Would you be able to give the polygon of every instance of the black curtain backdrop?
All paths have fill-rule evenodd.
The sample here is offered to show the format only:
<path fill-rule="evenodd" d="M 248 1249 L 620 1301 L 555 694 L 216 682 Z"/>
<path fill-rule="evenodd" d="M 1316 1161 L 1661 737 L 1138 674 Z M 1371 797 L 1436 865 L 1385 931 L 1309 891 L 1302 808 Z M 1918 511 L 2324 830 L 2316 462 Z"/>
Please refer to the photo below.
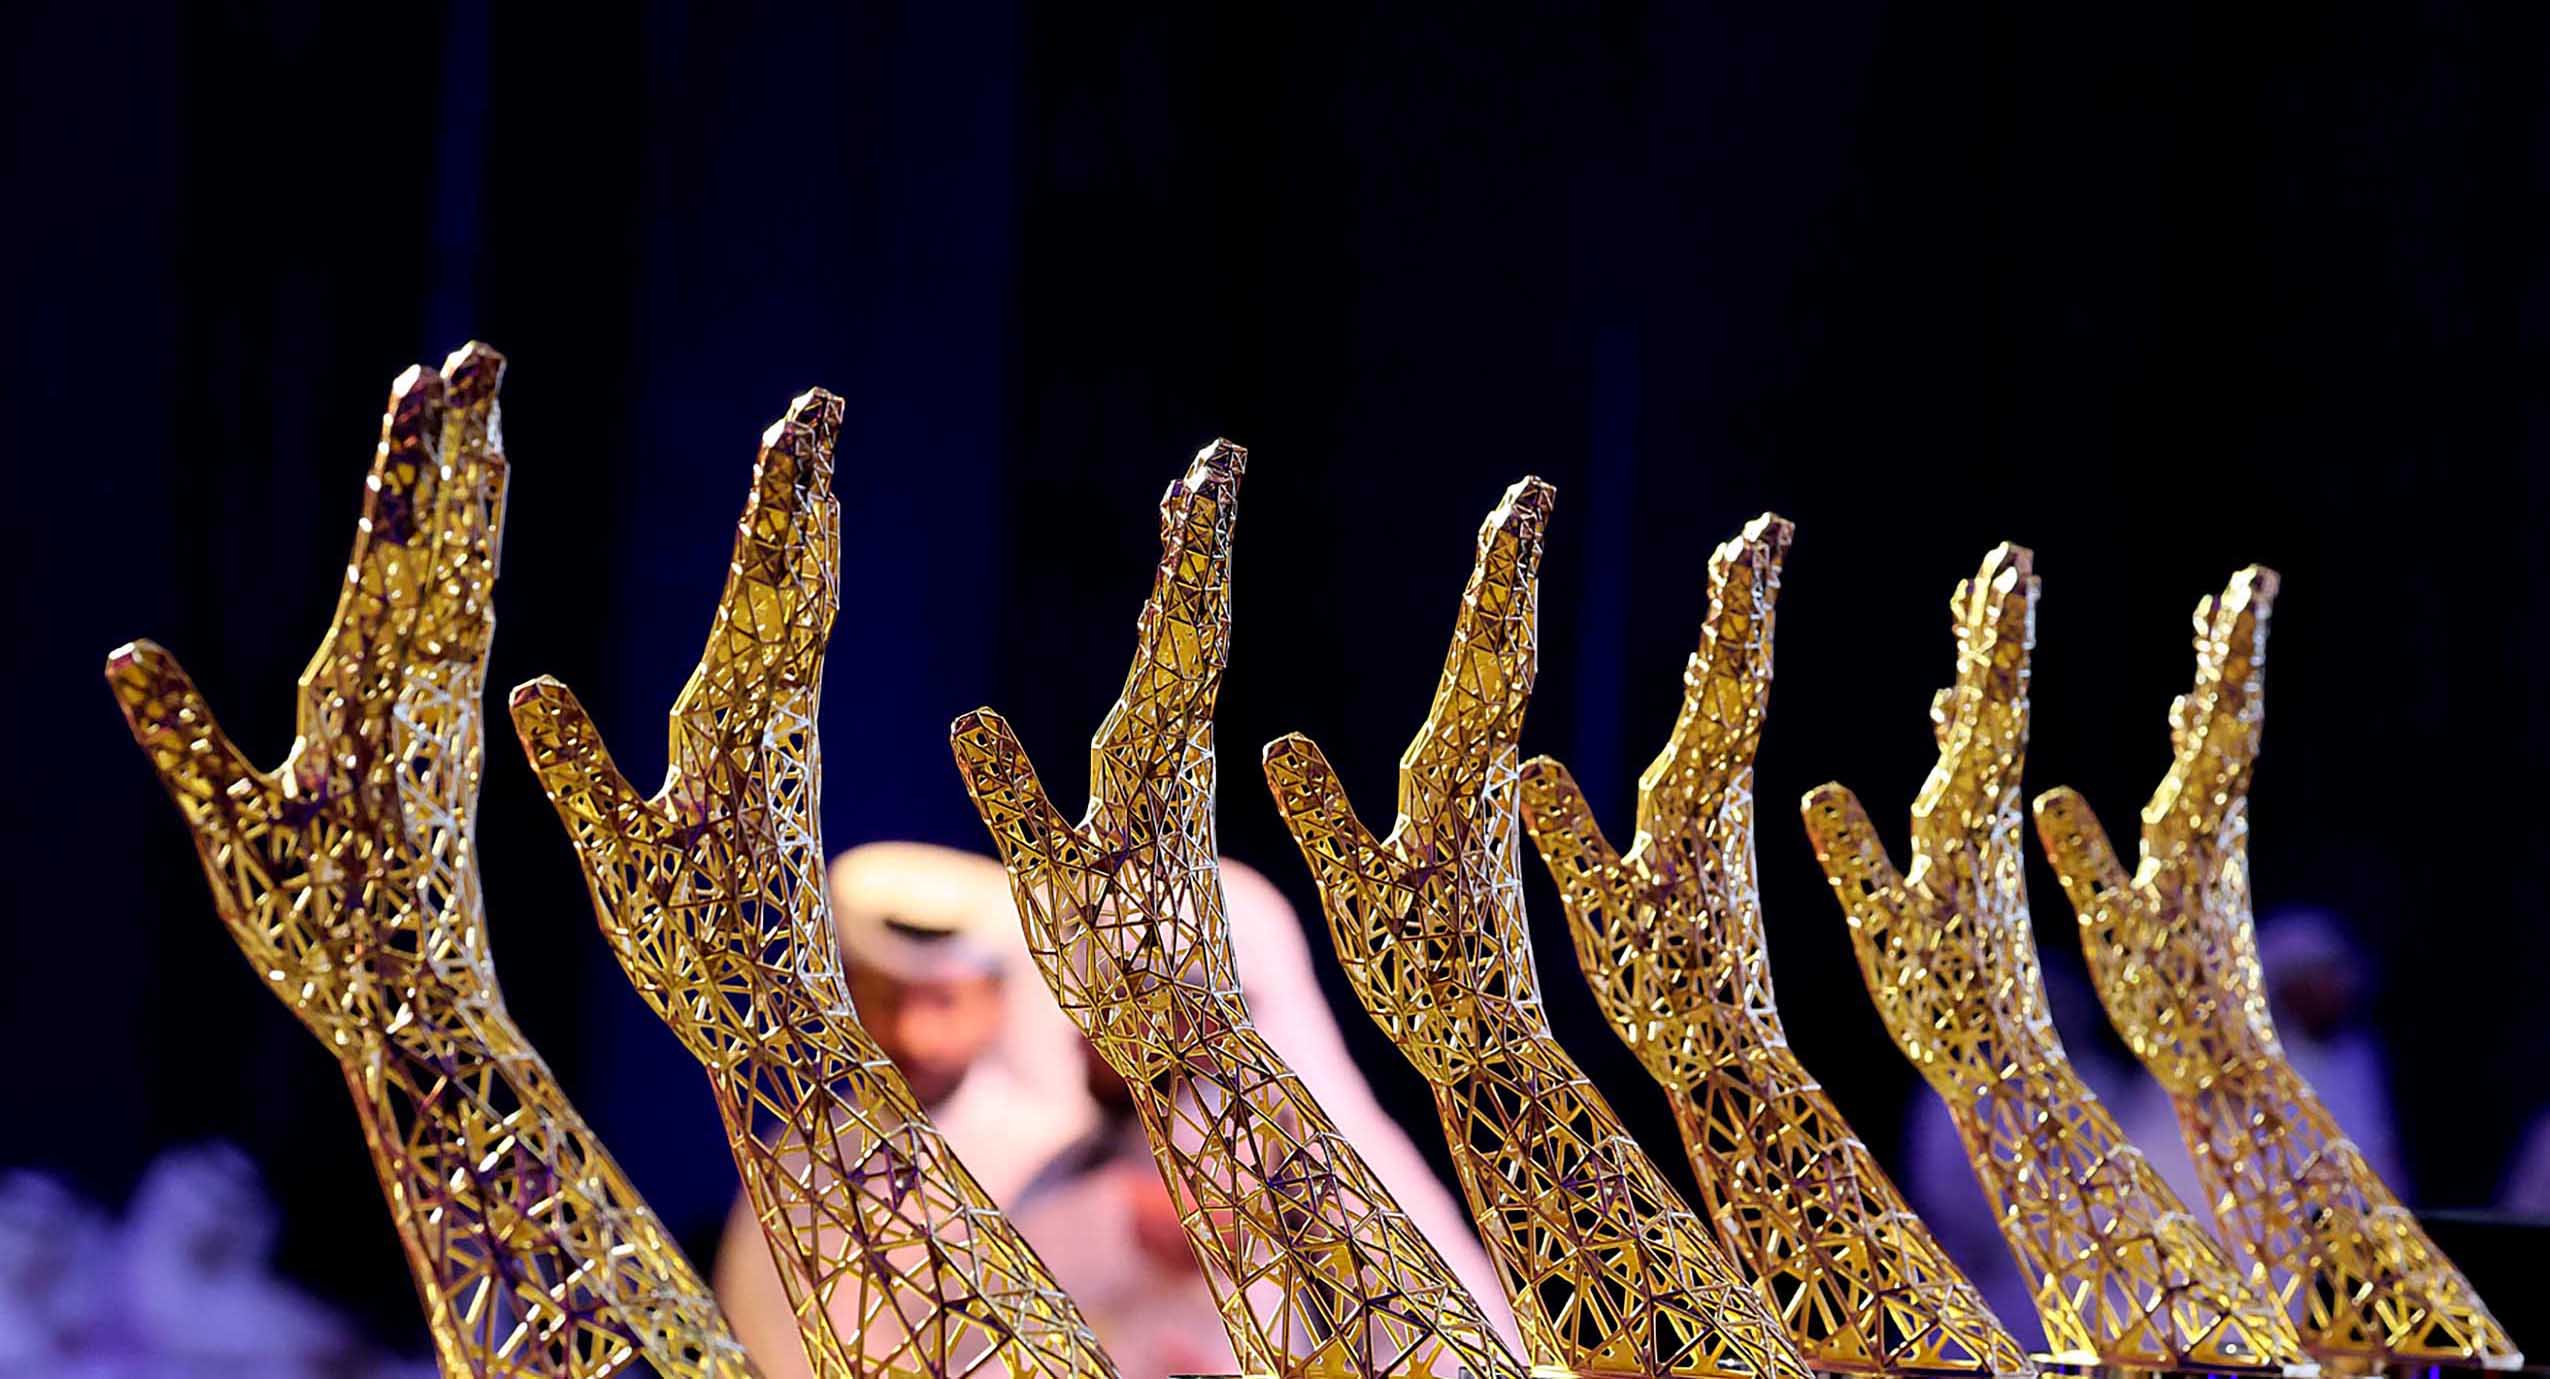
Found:
<path fill-rule="evenodd" d="M 159 1146 L 221 1136 L 252 1152 L 286 1208 L 285 1267 L 404 1344 L 420 1329 L 334 1065 L 251 977 L 212 915 L 190 847 L 97 679 L 107 649 L 144 633 L 171 645 L 259 759 L 288 745 L 293 680 L 328 617 L 386 384 L 474 334 L 510 354 L 504 425 L 515 466 L 493 683 L 555 672 L 582 691 L 635 776 L 659 769 L 660 720 L 701 644 L 758 431 L 810 383 L 844 393 L 845 593 L 825 706 L 828 844 L 897 836 L 982 844 L 944 747 L 948 719 L 986 701 L 1008 711 L 1062 792 L 1124 669 L 1165 483 L 1217 433 L 1248 444 L 1220 819 L 1227 847 L 1316 909 L 1255 768 L 1258 744 L 1295 727 L 1323 741 L 1368 815 L 1387 812 L 1396 757 L 1424 710 L 1481 515 L 1525 471 L 1558 484 L 1529 748 L 1563 755 L 1625 838 L 1636 772 L 1667 731 L 1700 616 L 1706 550 L 1765 507 L 1796 519 L 1762 764 L 1761 873 L 1783 1007 L 1805 1058 L 1890 1159 L 1913 1077 L 1882 1037 L 1791 804 L 1828 777 L 1852 783 L 1895 833 L 1930 760 L 1928 696 L 1951 672 L 1944 600 L 1995 541 L 2032 544 L 2044 578 L 2029 789 L 2078 785 L 2121 837 L 2168 760 L 2164 711 L 2190 675 L 2189 609 L 2249 560 L 2282 569 L 2254 844 L 2259 900 L 2336 908 L 2367 945 L 2419 1205 L 2484 1205 L 2549 1088 L 2544 863 L 2546 347 L 2545 12 L 2533 6 L 2177 7 L 1623 5 L 1375 16 L 1304 9 L 895 4 L 796 15 L 658 0 L 585 18 L 476 0 L 451 7 L 55 5 L 21 17 L 8 50 L 7 369 L 12 776 L 0 1164 L 45 1167 L 113 1203 Z M 702 1242 L 733 1187 L 705 1085 L 601 947 L 571 852 L 497 718 L 480 833 L 496 953 L 516 1013 L 665 1217 Z M 1678 1175 L 1662 1102 L 1593 1014 L 1537 860 L 1533 920 L 1559 1031 Z M 1331 970 L 1323 974 L 1378 1088 L 1431 1147 L 1431 1111 Z M 2069 908 L 2033 863 L 2037 929 L 2049 964 L 2079 964 Z"/>

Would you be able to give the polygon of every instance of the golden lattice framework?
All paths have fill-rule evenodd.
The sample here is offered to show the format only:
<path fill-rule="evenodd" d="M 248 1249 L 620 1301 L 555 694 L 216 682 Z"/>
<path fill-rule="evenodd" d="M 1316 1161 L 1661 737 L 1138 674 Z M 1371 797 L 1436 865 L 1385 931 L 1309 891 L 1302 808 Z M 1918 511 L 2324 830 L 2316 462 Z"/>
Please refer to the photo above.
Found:
<path fill-rule="evenodd" d="M 1213 712 L 1230 640 L 1230 542 L 1245 452 L 1222 442 L 1205 449 L 1161 502 L 1162 554 L 1123 692 L 1091 742 L 1091 804 L 1077 824 L 1055 809 L 1007 722 L 986 708 L 958 718 L 951 737 L 969 792 L 1003 856 L 1035 961 L 1065 1011 L 1131 1088 L 1154 1153 L 1221 1311 L 1240 1367 L 1253 1375 L 1522 1379 L 1482 1310 L 1251 1022 L 1237 980 L 1215 857 Z"/>
<path fill-rule="evenodd" d="M 707 647 L 671 713 L 668 777 L 654 798 L 643 797 L 616 768 L 593 725 L 567 687 L 547 678 L 517 688 L 512 707 L 523 744 L 583 863 L 604 931 L 635 987 L 707 1070 L 734 1155 L 818 1375 L 939 1379 L 975 1373 L 1069 1379 L 1111 1379 L 1116 1371 L 1073 1302 L 952 1151 L 854 1012 L 836 944 L 819 825 L 818 709 L 823 656 L 838 603 L 839 511 L 830 483 L 842 401 L 817 389 L 801 396 L 765 434 Z"/>
<path fill-rule="evenodd" d="M 2142 1368 L 2282 1369 L 2311 1365 L 2288 1318 L 2246 1282 L 2243 1271 L 2176 1198 L 2071 1066 L 2050 1017 L 2023 884 L 2020 795 L 2037 584 L 2026 549 L 1999 546 L 1951 600 L 1958 647 L 1956 682 L 1933 701 L 1939 757 L 1913 808 L 1913 869 L 1899 875 L 1857 799 L 1836 783 L 1812 791 L 1802 804 L 1812 844 L 1844 909 L 1867 987 L 1890 1034 L 1947 1105 L 2008 1242 L 2030 1280 L 2047 1337 L 2060 1360 Z"/>
<path fill-rule="evenodd" d="M 1791 524 L 1765 513 L 1710 557 L 1708 618 L 1684 675 L 1685 697 L 1669 741 L 1640 778 L 1637 838 L 1625 857 L 1611 846 L 1567 767 L 1543 756 L 1522 767 L 1522 818 L 1560 889 L 1580 966 L 1613 1028 L 1666 1090 L 1710 1214 L 1722 1241 L 1819 1371 L 2019 1376 L 2033 1371 L 2024 1351 L 1937 1242 L 1790 1047 L 1775 1003 L 1755 874 L 1753 766 L 1770 690 L 1774 606 Z"/>
<path fill-rule="evenodd" d="M 1347 973 L 1366 1008 L 1430 1084 L 1468 1202 L 1511 1297 L 1532 1362 L 1581 1374 L 1803 1376 L 1807 1368 L 1784 1332 L 1551 1032 L 1539 999 L 1521 891 L 1516 742 L 1536 667 L 1537 572 L 1553 489 L 1530 477 L 1514 485 L 1484 523 L 1444 671 L 1428 717 L 1401 761 L 1398 821 L 1386 841 L 1366 831 L 1317 745 L 1296 734 L 1269 745 L 1263 762 L 1279 808 L 1313 872 Z"/>
<path fill-rule="evenodd" d="M 2299 1315 L 2304 1342 L 2325 1359 L 2378 1366 L 2454 1362 L 2518 1369 L 2522 1355 L 2465 1278 L 2389 1191 L 2284 1054 L 2269 1012 L 2252 922 L 2247 856 L 2247 797 L 2262 726 L 2265 646 L 2278 577 L 2252 565 L 2196 607 L 2194 688 L 2171 705 L 2172 766 L 2142 813 L 2140 865 L 2129 878 L 2085 800 L 2069 789 L 2050 791 L 2035 802 L 2039 836 L 2078 915 L 2089 968 L 2115 1025 L 2170 1095 L 2218 1226 L 2261 1267 L 2277 1300 Z"/>
<path fill-rule="evenodd" d="M 342 594 L 332 624 L 300 681 L 296 743 L 274 773 L 258 772 L 226 738 L 183 669 L 156 644 L 133 642 L 110 655 L 106 675 L 138 740 L 189 824 L 220 915 L 258 974 L 339 1059 L 423 1303 L 441 1371 L 450 1376 L 602 1376 L 636 1365 L 670 1376 L 751 1374 L 704 1284 L 578 1114 L 506 1011 L 489 954 L 474 841 L 483 746 L 483 685 L 507 475 L 497 426 L 502 357 L 473 343 L 436 370 L 413 367 L 393 386 Z"/>

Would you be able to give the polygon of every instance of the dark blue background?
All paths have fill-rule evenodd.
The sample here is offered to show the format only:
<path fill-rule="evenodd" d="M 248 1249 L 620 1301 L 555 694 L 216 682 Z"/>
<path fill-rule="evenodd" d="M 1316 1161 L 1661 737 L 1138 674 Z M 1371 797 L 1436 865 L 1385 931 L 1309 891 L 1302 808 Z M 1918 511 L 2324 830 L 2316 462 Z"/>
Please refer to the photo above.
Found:
<path fill-rule="evenodd" d="M 1564 754 L 1624 835 L 1635 772 L 1668 728 L 1710 546 L 1765 506 L 1796 519 L 1763 776 L 1762 871 L 1784 1005 L 1803 1051 L 1873 1142 L 1891 1147 L 1910 1073 L 1882 1040 L 1789 802 L 1839 776 L 1895 828 L 1931 758 L 1925 706 L 1950 669 L 1944 599 L 1994 541 L 2034 544 L 2045 580 L 2031 787 L 2080 785 L 2121 835 L 2167 761 L 2164 709 L 2189 676 L 2188 609 L 2246 560 L 2283 569 L 2255 844 L 2261 901 L 2335 904 L 2371 946 L 2420 1204 L 2485 1203 L 2523 1124 L 2543 1102 L 2546 563 L 2545 12 L 2535 7 L 1606 6 L 1461 14 L 913 4 L 794 16 L 657 0 L 593 20 L 480 2 L 453 7 L 56 5 L 20 18 L 7 55 L 8 728 L 14 735 L 0 1163 L 49 1165 L 112 1201 L 159 1144 L 218 1135 L 249 1147 L 287 1205 L 286 1265 L 402 1338 L 417 1324 L 333 1065 L 249 977 L 210 912 L 191 852 L 96 678 L 109 646 L 148 633 L 177 649 L 256 756 L 287 745 L 292 681 L 327 618 L 382 395 L 397 369 L 480 335 L 511 355 L 504 416 L 515 475 L 494 682 L 553 672 L 576 684 L 639 776 L 705 628 L 757 432 L 809 383 L 844 393 L 845 605 L 830 664 L 828 842 L 897 835 L 980 843 L 943 742 L 952 714 L 993 702 L 1063 778 L 1121 679 L 1163 484 L 1216 433 L 1249 445 L 1221 815 L 1229 848 L 1313 900 L 1255 773 L 1256 744 L 1291 727 L 1321 738 L 1369 813 L 1386 813 L 1395 757 L 1423 710 L 1480 515 L 1526 470 L 1559 484 L 1530 748 Z M 706 1089 L 600 947 L 573 859 L 499 722 L 480 841 L 511 1005 L 665 1216 L 698 1240 L 732 1189 Z M 1536 862 L 1536 925 L 1562 1034 L 1660 1150 L 1672 1142 L 1656 1096 L 1592 1016 Z M 1417 1084 L 1347 1003 L 1347 1030 L 1430 1145 Z M 2077 962 L 2068 910 L 2041 868 L 2034 893 L 2048 961 Z"/>

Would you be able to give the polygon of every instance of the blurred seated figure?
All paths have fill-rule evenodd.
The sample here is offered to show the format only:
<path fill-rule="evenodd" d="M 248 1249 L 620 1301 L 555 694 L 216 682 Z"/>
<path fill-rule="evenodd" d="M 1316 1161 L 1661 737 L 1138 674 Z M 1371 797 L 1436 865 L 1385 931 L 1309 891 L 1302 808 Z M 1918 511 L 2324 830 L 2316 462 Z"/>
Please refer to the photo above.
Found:
<path fill-rule="evenodd" d="M 829 885 L 848 980 L 862 1023 L 893 1058 L 951 1146 L 1072 1293 L 1127 1379 L 1233 1370 L 1227 1337 L 1123 1086 L 1061 1013 L 1031 962 L 1003 868 L 987 857 L 925 844 L 868 843 L 835 859 Z M 1501 1287 L 1460 1206 L 1357 1072 L 1314 975 L 1310 949 L 1292 907 L 1262 874 L 1224 858 L 1221 871 L 1241 981 L 1257 1024 L 1496 1321 L 1509 1344 L 1519 1344 Z M 809 1374 L 787 1299 L 751 1211 L 740 1200 L 728 1220 L 715 1271 L 716 1290 L 734 1329 L 767 1379 Z"/>
<path fill-rule="evenodd" d="M 2375 1171 L 2403 1200 L 2414 1201 L 2402 1171 L 2380 1049 L 2361 1017 L 2368 996 L 2363 958 L 2334 916 L 2316 910 L 2286 909 L 2270 913 L 2256 926 L 2262 973 L 2277 1034 L 2294 1069 L 2308 1082 Z M 2186 1145 L 2174 1103 L 2154 1079 L 2130 1067 L 2115 1095 L 2101 1089 L 2126 1132 L 2193 1212 L 2211 1225 L 2211 1205 Z"/>
<path fill-rule="evenodd" d="M 2496 1204 L 2501 1212 L 2530 1224 L 2550 1225 L 2550 1108 L 2534 1114 L 2507 1168 Z"/>
<path fill-rule="evenodd" d="M 57 1181 L 30 1170 L 0 1175 L 0 1373 L 87 1373 L 91 1367 L 75 1359 L 96 1346 L 112 1319 L 109 1277 L 112 1270 L 111 1228 L 101 1215 Z"/>
<path fill-rule="evenodd" d="M 2036 1352 L 2046 1347 L 2030 1281 L 2008 1246 L 1948 1110 L 1928 1086 L 1915 1081 L 1904 1122 L 1903 1171 L 1897 1180 L 1917 1213 L 1985 1297 L 1995 1314 L 2021 1343 Z M 2040 944 L 2040 961 L 2053 1022 L 2071 1064 L 2161 1176 L 2195 1211 L 2194 1172 L 2168 1099 L 2125 1051 L 2088 979 L 2077 947 Z"/>
<path fill-rule="evenodd" d="M 1087 1132 L 1057 1154 L 1009 1206 L 1012 1217 L 1080 1305 L 1126 1378 L 1232 1372 L 1237 1362 L 1125 1087 L 1094 1050 L 1076 1039 L 1082 1054 L 1081 1078 L 1105 1113 Z M 1401 1128 L 1380 1106 L 1356 1068 L 1316 979 L 1309 945 L 1293 908 L 1262 874 L 1225 856 L 1219 866 L 1244 998 L 1258 1027 L 1484 1307 L 1510 1347 L 1520 1346 L 1504 1293 L 1465 1213 Z"/>
<path fill-rule="evenodd" d="M 1075 1031 L 1053 1001 L 1031 962 L 1004 869 L 988 856 L 918 843 L 885 842 L 856 847 L 835 859 L 828 878 L 848 983 L 861 1022 L 898 1066 L 913 1092 L 968 1168 L 995 1201 L 1008 1202 L 1047 1159 L 1094 1123 L 1097 1111 L 1081 1086 Z"/>
<path fill-rule="evenodd" d="M 1103 1105 L 1105 1116 L 1034 1178 L 1010 1211 L 1014 1220 L 1079 1306 L 1124 1377 L 1234 1373 L 1236 1362 L 1221 1320 L 1123 1083 L 1084 1040 L 1087 1085 Z"/>
<path fill-rule="evenodd" d="M 112 1221 L 60 1184 L 31 1171 L 0 1176 L 0 1374 L 87 1379 L 175 1379 L 179 1376 L 256 1376 L 260 1379 L 422 1379 L 435 1373 L 430 1360 L 397 1361 L 379 1354 L 353 1327 L 268 1269 L 278 1221 L 255 1167 L 243 1152 L 224 1143 L 167 1150 L 147 1168 L 121 1221 Z"/>
<path fill-rule="evenodd" d="M 2380 1050 L 2360 1017 L 2367 996 L 2363 961 L 2335 918 L 2319 911 L 2291 909 L 2270 913 L 2257 927 L 2261 966 L 2278 1035 L 2289 1058 L 2388 1185 L 2413 1203 L 2401 1166 Z M 2049 944 L 2042 951 L 2052 1013 L 2068 1054 L 2131 1140 L 2192 1212 L 2210 1224 L 2211 1210 L 2168 1094 L 2124 1050 L 2074 953 Z M 1999 1236 L 1948 1115 L 1926 1089 L 1917 1089 L 1907 1118 L 1904 1187 L 1916 1208 L 2022 1341 L 2035 1342 L 2035 1309 L 2026 1285 Z"/>
<path fill-rule="evenodd" d="M 2258 924 L 2257 935 L 2263 978 L 2277 1035 L 2294 1069 L 2303 1077 L 2380 1178 L 2406 1203 L 2417 1199 L 2401 1156 L 2389 1092 L 2386 1062 L 2378 1037 L 2367 1019 L 2372 997 L 2371 966 L 2338 917 L 2316 909 L 2290 908 L 2269 913 Z"/>
<path fill-rule="evenodd" d="M 1007 1204 L 1040 1166 L 1089 1130 L 1100 1118 L 1080 1073 L 1077 1035 L 1032 968 L 1003 868 L 986 856 L 927 844 L 879 841 L 841 853 L 829 868 L 830 899 L 848 985 L 862 1024 L 889 1055 L 950 1146 L 994 1200 Z M 726 1223 L 714 1273 L 715 1291 L 737 1335 L 766 1379 L 810 1374 L 789 1301 L 750 1207 L 740 1196 Z"/>
<path fill-rule="evenodd" d="M 346 1325 L 266 1270 L 279 1225 L 253 1163 L 233 1145 L 215 1144 L 165 1152 L 147 1169 L 126 1211 L 116 1287 L 118 1305 L 145 1351 L 165 1360 L 272 1375 L 348 1373 L 357 1343 Z"/>

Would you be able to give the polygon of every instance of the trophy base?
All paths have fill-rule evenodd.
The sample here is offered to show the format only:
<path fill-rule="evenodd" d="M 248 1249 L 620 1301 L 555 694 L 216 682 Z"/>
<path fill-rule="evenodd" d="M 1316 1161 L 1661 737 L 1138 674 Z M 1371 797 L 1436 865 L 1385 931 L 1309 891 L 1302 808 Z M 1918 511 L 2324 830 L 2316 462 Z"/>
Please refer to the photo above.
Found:
<path fill-rule="evenodd" d="M 2037 1379 L 2038 1371 L 2032 1368 L 1998 1371 L 1969 1366 L 1930 1365 L 1890 1365 L 1879 1362 L 1854 1361 L 1831 1363 L 1807 1356 L 1807 1368 L 1816 1379 Z M 1566 1372 L 1534 1369 L 1534 1379 L 1557 1379 Z M 1589 1379 L 1613 1379 L 1609 1375 Z"/>
<path fill-rule="evenodd" d="M 1932 1364 L 1817 1364 L 1812 1355 L 1804 1365 L 1818 1379 L 2035 1379 L 2036 1369 L 1976 1369 L 1972 1366 L 1936 1366 Z"/>
<path fill-rule="evenodd" d="M 2030 1357 L 2046 1379 L 2444 1379 L 2448 1376 L 2520 1375 L 2550 1379 L 2550 1364 L 2459 1362 L 2420 1361 L 2373 1365 L 2342 1361 L 2285 1366 L 2170 1368 L 2110 1365 L 2081 1352 L 2037 1353 Z M 1973 1371 L 1895 1370 L 1845 1370 L 1814 1367 L 1816 1379 L 1868 1379 L 1886 1374 L 1904 1379 L 1972 1379 Z M 1530 1379 L 1644 1379 L 1648 1376 L 1606 1372 L 1580 1372 L 1563 1366 L 1530 1366 Z M 1224 1373 L 1202 1374 L 1177 1373 L 1166 1379 L 1279 1379 L 1271 1374 Z M 1476 1379 L 1465 1366 L 1447 1379 Z M 2021 1376 L 1991 1376 L 1995 1379 L 2017 1379 Z"/>
<path fill-rule="evenodd" d="M 2526 1363 L 2522 1355 L 2513 1355 L 2500 1360 L 2462 1359 L 2395 1359 L 2379 1363 L 2344 1357 L 2333 1357 L 2323 1361 L 2321 1379 L 2439 1379 L 2444 1376 L 2521 1375 L 2550 1375 L 2550 1365 Z"/>
<path fill-rule="evenodd" d="M 2516 1375 L 2550 1376 L 2550 1365 L 2524 1364 L 2520 1357 L 2509 1357 L 2511 1363 L 2469 1360 L 2397 1360 L 2383 1363 L 2337 1357 L 2304 1365 L 2243 1368 L 2153 1368 L 2109 1365 L 2077 1352 L 2033 1355 L 2041 1374 L 2059 1379 L 2207 1379 L 2328 1379 L 2443 1379 L 2447 1376 L 2479 1376 Z"/>
<path fill-rule="evenodd" d="M 2317 1362 L 2294 1365 L 2267 1364 L 2247 1366 L 2155 1367 L 2110 1364 L 2087 1352 L 2071 1351 L 2031 1355 L 2041 1374 L 2059 1379 L 2320 1379 L 2322 1368 Z"/>

